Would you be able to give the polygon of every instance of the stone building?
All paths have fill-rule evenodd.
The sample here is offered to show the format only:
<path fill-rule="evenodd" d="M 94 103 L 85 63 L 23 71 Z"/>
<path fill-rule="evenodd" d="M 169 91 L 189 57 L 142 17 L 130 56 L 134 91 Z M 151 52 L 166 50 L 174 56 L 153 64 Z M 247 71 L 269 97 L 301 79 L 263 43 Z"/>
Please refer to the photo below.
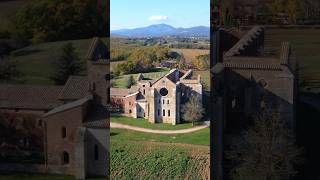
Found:
<path fill-rule="evenodd" d="M 115 88 L 111 88 L 111 102 L 113 106 L 117 106 L 121 108 L 124 115 L 135 118 L 143 118 L 148 119 L 149 122 L 154 123 L 169 123 L 173 125 L 181 122 L 180 113 L 182 103 L 183 104 L 187 101 L 190 96 L 197 96 L 202 99 L 203 88 L 200 76 L 196 79 L 192 79 L 192 70 L 186 71 L 176 69 L 172 69 L 169 73 L 157 79 L 152 79 L 152 80 L 145 78 L 141 73 L 137 80 L 137 84 L 128 89 Z"/>
<path fill-rule="evenodd" d="M 221 39 L 220 46 L 224 43 L 227 45 L 221 47 L 215 57 L 212 57 L 212 63 L 211 76 L 213 85 L 211 89 L 213 106 L 213 121 L 215 153 L 216 158 L 215 160 L 219 170 L 218 174 L 222 174 L 223 154 L 224 145 L 228 135 L 237 134 L 244 130 L 252 120 L 253 114 L 257 112 L 262 111 L 266 108 L 270 108 L 275 111 L 279 112 L 284 121 L 287 121 L 291 128 L 295 129 L 295 114 L 296 92 L 297 85 L 296 78 L 295 60 L 292 55 L 289 42 L 282 43 L 279 56 L 271 56 L 265 53 L 264 48 L 264 34 L 265 28 L 257 26 L 249 30 L 235 36 L 222 29 L 218 31 L 221 37 L 233 36 L 233 38 L 238 38 L 238 42 L 228 44 L 225 39 Z"/>
<path fill-rule="evenodd" d="M 98 38 L 93 38 L 86 57 L 87 65 L 87 76 L 70 76 L 64 86 L 37 86 L 15 85 L 0 85 L 0 94 L 5 95 L 0 97 L 0 110 L 3 112 L 37 114 L 38 121 L 43 123 L 41 129 L 44 135 L 43 139 L 45 166 L 49 173 L 54 173 L 75 175 L 79 180 L 89 176 L 107 176 L 108 163 L 109 159 L 109 129 L 107 105 L 109 102 L 109 65 L 110 67 L 108 49 L 104 42 Z"/>

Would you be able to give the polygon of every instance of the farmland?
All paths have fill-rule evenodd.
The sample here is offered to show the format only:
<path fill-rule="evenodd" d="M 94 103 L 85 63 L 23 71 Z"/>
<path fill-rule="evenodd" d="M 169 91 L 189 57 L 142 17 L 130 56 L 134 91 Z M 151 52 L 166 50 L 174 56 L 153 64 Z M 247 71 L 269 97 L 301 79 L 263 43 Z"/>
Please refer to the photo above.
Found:
<path fill-rule="evenodd" d="M 139 179 L 140 176 L 149 179 L 208 179 L 209 173 L 209 146 L 203 146 L 187 144 L 179 144 L 166 143 L 171 141 L 174 142 L 182 142 L 186 140 L 190 141 L 191 137 L 197 137 L 209 140 L 209 132 L 207 128 L 204 132 L 199 132 L 207 137 L 200 136 L 196 136 L 192 133 L 184 136 L 180 135 L 175 138 L 172 138 L 175 136 L 149 134 L 129 131 L 130 130 L 111 129 L 111 165 L 110 163 L 111 171 L 111 179 Z M 198 140 L 193 139 L 194 143 Z M 179 141 L 174 139 L 181 139 Z"/>
<path fill-rule="evenodd" d="M 178 54 L 183 54 L 184 57 L 187 63 L 189 63 L 193 61 L 191 60 L 195 60 L 197 56 L 202 55 L 209 54 L 209 50 L 197 49 L 173 49 L 171 50 L 180 53 Z"/>

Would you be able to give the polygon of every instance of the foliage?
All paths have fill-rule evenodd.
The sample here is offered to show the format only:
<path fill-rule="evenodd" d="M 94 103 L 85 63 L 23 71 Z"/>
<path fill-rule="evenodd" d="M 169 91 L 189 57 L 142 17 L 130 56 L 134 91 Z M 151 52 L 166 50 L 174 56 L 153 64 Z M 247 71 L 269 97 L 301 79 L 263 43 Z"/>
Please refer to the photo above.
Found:
<path fill-rule="evenodd" d="M 18 70 L 16 61 L 6 58 L 4 59 L 0 59 L 0 82 L 4 82 L 6 83 L 14 81 L 17 81 L 21 76 L 21 72 Z"/>
<path fill-rule="evenodd" d="M 39 162 L 43 159 L 41 152 L 43 152 L 43 141 L 42 136 L 43 134 L 41 130 L 37 125 L 37 116 L 29 114 L 21 114 L 19 115 L 7 113 L 0 113 L 0 142 L 2 143 L 2 147 L 0 150 L 0 160 L 9 162 L 13 161 L 26 162 L 35 161 Z M 14 134 L 14 136 L 11 135 Z"/>
<path fill-rule="evenodd" d="M 30 0 L 16 13 L 15 24 L 18 31 L 22 32 L 27 39 L 31 39 L 31 41 L 35 43 L 47 41 L 51 41 L 71 39 L 88 38 L 95 36 L 105 36 L 107 31 L 108 25 L 106 7 L 105 3 L 100 5 L 98 0 L 57 0 L 59 1 L 45 0 L 40 1 Z"/>
<path fill-rule="evenodd" d="M 126 85 L 127 88 L 130 88 L 131 86 L 136 84 L 136 82 L 133 77 L 134 76 L 130 75 L 127 80 Z"/>
<path fill-rule="evenodd" d="M 62 54 L 58 60 L 59 61 L 53 62 L 54 70 L 54 72 L 51 78 L 59 85 L 64 85 L 68 78 L 72 75 L 77 75 L 81 73 L 83 69 L 83 65 L 78 55 L 75 51 L 75 49 L 72 43 L 66 43 L 62 48 Z"/>
<path fill-rule="evenodd" d="M 162 59 L 163 60 L 169 57 L 169 49 L 165 47 L 157 46 L 153 46 L 149 47 L 145 47 L 135 48 L 131 53 L 127 59 L 128 59 L 128 61 L 117 64 L 113 69 L 114 74 L 117 76 L 125 74 L 128 74 L 141 72 L 145 72 L 152 68 L 152 66 L 153 68 L 155 63 L 160 63 Z"/>
<path fill-rule="evenodd" d="M 197 96 L 192 96 L 187 103 L 184 104 L 181 110 L 182 112 L 182 116 L 184 120 L 190 122 L 194 123 L 196 121 L 200 121 L 202 118 L 205 110 L 204 109 L 202 106 L 202 104 L 199 97 Z"/>
<path fill-rule="evenodd" d="M 254 119 L 254 125 L 248 129 L 244 131 L 240 137 L 235 138 L 230 147 L 230 150 L 226 152 L 228 159 L 233 161 L 235 164 L 231 172 L 232 179 L 242 180 L 243 179 L 247 180 L 282 179 L 289 179 L 293 177 L 296 172 L 293 166 L 302 161 L 301 160 L 301 149 L 296 146 L 293 138 L 286 121 L 281 117 L 279 113 L 269 109 L 264 109 L 256 115 Z"/>
<path fill-rule="evenodd" d="M 197 58 L 192 61 L 192 65 L 196 68 L 200 70 L 206 70 L 210 68 L 210 55 L 208 54 L 204 55 L 199 55 L 195 57 Z"/>

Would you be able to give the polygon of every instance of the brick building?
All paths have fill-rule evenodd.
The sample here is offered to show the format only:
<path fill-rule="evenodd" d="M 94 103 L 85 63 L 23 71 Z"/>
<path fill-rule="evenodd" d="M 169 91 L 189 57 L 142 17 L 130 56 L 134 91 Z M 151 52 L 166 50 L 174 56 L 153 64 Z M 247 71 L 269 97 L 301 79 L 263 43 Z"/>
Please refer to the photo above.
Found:
<path fill-rule="evenodd" d="M 49 172 L 55 173 L 75 175 L 77 178 L 82 179 L 88 176 L 106 176 L 108 167 L 109 156 L 108 152 L 109 142 L 109 133 L 108 112 L 106 106 L 109 102 L 109 55 L 107 47 L 99 38 L 94 38 L 90 46 L 86 57 L 87 65 L 87 76 L 70 76 L 64 86 L 40 86 L 18 85 L 0 85 L 0 112 L 7 113 L 36 114 L 38 122 L 41 122 L 41 130 L 44 135 L 38 138 L 43 139 L 43 149 L 45 164 Z"/>
<path fill-rule="evenodd" d="M 138 77 L 137 84 L 128 89 L 116 88 L 111 88 L 111 102 L 113 106 L 120 107 L 124 115 L 135 118 L 143 118 L 148 119 L 149 122 L 154 123 L 169 123 L 173 125 L 181 122 L 180 113 L 181 105 L 187 101 L 190 96 L 197 96 L 202 99 L 203 88 L 200 76 L 196 79 L 192 79 L 192 70 L 186 71 L 176 69 L 172 69 L 169 73 L 157 79 L 147 79 L 141 73 Z"/>

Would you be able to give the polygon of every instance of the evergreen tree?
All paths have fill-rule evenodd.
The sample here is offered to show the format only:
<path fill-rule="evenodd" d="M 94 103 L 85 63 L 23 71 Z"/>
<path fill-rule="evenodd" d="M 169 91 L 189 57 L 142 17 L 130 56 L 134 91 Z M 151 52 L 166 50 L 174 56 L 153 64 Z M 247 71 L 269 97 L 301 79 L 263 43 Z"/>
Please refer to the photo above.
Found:
<path fill-rule="evenodd" d="M 51 78 L 54 80 L 57 85 L 63 85 L 71 75 L 77 75 L 81 73 L 83 69 L 83 64 L 75 51 L 75 49 L 71 43 L 66 43 L 62 48 L 62 54 L 58 60 L 59 61 L 54 62 L 53 64 L 54 70 L 53 74 Z"/>
<path fill-rule="evenodd" d="M 132 75 L 131 74 L 127 80 L 126 85 L 127 88 L 129 88 L 136 83 Z"/>

